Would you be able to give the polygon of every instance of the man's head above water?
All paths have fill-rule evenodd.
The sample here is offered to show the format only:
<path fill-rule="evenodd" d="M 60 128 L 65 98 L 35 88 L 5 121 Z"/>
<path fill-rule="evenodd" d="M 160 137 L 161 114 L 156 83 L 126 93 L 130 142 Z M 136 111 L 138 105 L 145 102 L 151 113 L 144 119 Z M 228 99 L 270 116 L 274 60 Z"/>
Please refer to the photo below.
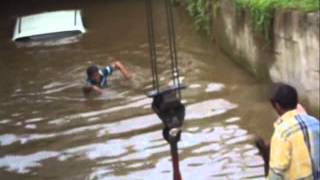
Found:
<path fill-rule="evenodd" d="M 96 83 L 96 84 L 100 83 L 101 75 L 99 73 L 99 69 L 96 65 L 92 65 L 88 67 L 86 71 L 87 73 L 87 78 L 91 81 Z"/>
<path fill-rule="evenodd" d="M 86 71 L 87 75 L 86 83 L 84 87 L 83 88 L 85 95 L 89 94 L 92 90 L 93 91 L 97 94 L 102 94 L 102 89 L 107 88 L 108 86 L 108 81 L 107 83 L 108 76 L 112 75 L 113 71 L 117 71 L 119 70 L 126 79 L 130 79 L 131 77 L 127 69 L 122 63 L 118 61 L 114 61 L 114 62 L 107 66 L 102 68 L 98 68 L 96 65 L 92 65 L 88 67 Z"/>
<path fill-rule="evenodd" d="M 272 105 L 279 115 L 281 115 L 288 111 L 295 109 L 296 109 L 298 102 L 298 96 L 297 92 L 295 88 L 289 85 L 282 83 L 275 83 L 272 88 L 270 100 Z"/>

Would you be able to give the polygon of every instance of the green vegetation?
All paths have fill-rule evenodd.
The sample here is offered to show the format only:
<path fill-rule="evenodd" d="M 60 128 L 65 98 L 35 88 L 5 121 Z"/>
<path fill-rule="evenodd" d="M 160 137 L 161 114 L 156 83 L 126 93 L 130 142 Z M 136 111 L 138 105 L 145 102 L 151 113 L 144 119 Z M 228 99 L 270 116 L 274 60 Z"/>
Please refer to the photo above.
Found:
<path fill-rule="evenodd" d="M 269 30 L 273 17 L 273 13 L 272 13 L 274 9 L 290 9 L 299 10 L 307 12 L 316 11 L 320 10 L 320 0 L 234 0 L 234 1 L 239 9 L 248 9 L 250 10 L 253 23 L 255 30 L 261 32 L 265 35 L 268 40 L 269 38 Z M 204 32 L 208 35 L 210 35 L 211 6 L 217 4 L 217 0 L 185 0 L 186 4 L 186 8 L 189 14 L 194 18 L 195 24 L 196 29 Z"/>
<path fill-rule="evenodd" d="M 210 0 L 186 0 L 186 4 L 187 6 L 186 8 L 189 14 L 194 18 L 195 26 L 198 31 L 202 31 L 208 35 L 210 35 L 210 17 L 211 19 L 210 12 Z"/>
<path fill-rule="evenodd" d="M 304 11 L 309 12 L 314 11 L 318 11 L 320 8 L 320 1 L 318 0 L 234 0 L 237 4 L 247 8 L 263 11 L 270 9 L 276 8 L 285 9 L 295 9 Z"/>
<path fill-rule="evenodd" d="M 301 10 L 307 12 L 316 11 L 320 10 L 320 0 L 234 0 L 237 6 L 238 7 L 244 9 L 249 9 L 251 13 L 251 16 L 253 20 L 253 24 L 255 28 L 255 30 L 257 30 L 264 33 L 267 39 L 269 39 L 269 35 L 268 30 L 273 17 L 272 11 L 275 9 L 286 9 Z"/>

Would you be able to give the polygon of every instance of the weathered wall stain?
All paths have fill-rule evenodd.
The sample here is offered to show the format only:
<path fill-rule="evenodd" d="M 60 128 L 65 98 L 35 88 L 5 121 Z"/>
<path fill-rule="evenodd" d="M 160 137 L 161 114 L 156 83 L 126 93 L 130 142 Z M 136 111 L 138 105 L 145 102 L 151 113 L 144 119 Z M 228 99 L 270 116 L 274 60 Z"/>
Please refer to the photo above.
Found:
<path fill-rule="evenodd" d="M 311 112 L 319 117 L 320 113 L 319 104 L 319 90 L 320 70 L 319 63 L 320 59 L 319 52 L 319 38 L 320 12 L 307 13 L 298 11 L 290 11 L 276 10 L 273 12 L 274 18 L 269 30 L 271 34 L 270 41 L 266 40 L 262 34 L 253 30 L 252 23 L 249 10 L 240 10 L 236 8 L 233 0 L 219 0 L 219 8 L 211 8 L 215 10 L 212 14 L 212 31 L 213 38 L 223 51 L 227 54 L 236 62 L 260 79 L 275 82 L 284 82 L 292 85 L 298 89 L 301 102 Z"/>

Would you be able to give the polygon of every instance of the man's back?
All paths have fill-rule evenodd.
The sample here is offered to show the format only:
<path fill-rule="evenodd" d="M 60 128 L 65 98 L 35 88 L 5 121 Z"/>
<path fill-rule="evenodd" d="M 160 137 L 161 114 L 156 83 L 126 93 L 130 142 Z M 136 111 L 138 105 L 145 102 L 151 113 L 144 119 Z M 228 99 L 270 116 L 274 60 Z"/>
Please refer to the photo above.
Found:
<path fill-rule="evenodd" d="M 297 111 L 293 110 L 284 114 L 275 124 L 275 131 L 271 140 L 270 165 L 269 179 L 319 179 L 319 173 L 320 169 L 319 160 L 319 149 L 320 125 L 319 121 L 315 118 L 311 116 L 304 114 L 299 114 Z"/>

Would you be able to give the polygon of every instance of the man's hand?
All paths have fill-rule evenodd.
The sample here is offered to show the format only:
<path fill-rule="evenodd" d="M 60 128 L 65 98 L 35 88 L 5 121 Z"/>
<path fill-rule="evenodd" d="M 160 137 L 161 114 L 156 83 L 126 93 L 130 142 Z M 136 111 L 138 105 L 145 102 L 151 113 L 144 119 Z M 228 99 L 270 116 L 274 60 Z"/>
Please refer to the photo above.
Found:
<path fill-rule="evenodd" d="M 265 142 L 261 137 L 255 137 L 254 142 L 255 145 L 259 151 L 259 153 L 262 157 L 265 163 L 265 167 L 264 165 L 265 170 L 265 174 L 267 177 L 269 170 L 269 165 L 270 149 L 270 144 Z"/>
<path fill-rule="evenodd" d="M 92 86 L 92 89 L 96 94 L 101 95 L 103 91 L 102 90 L 102 89 L 96 86 Z"/>
<path fill-rule="evenodd" d="M 85 95 L 89 95 L 93 90 L 97 95 L 101 95 L 103 91 L 102 90 L 102 89 L 94 85 L 90 86 L 87 86 L 83 87 L 83 91 Z"/>
<path fill-rule="evenodd" d="M 114 61 L 111 65 L 113 69 L 117 70 L 121 70 L 120 71 L 125 78 L 129 80 L 130 78 L 131 80 L 131 76 L 129 72 L 125 66 L 120 62 L 118 61 Z"/>

